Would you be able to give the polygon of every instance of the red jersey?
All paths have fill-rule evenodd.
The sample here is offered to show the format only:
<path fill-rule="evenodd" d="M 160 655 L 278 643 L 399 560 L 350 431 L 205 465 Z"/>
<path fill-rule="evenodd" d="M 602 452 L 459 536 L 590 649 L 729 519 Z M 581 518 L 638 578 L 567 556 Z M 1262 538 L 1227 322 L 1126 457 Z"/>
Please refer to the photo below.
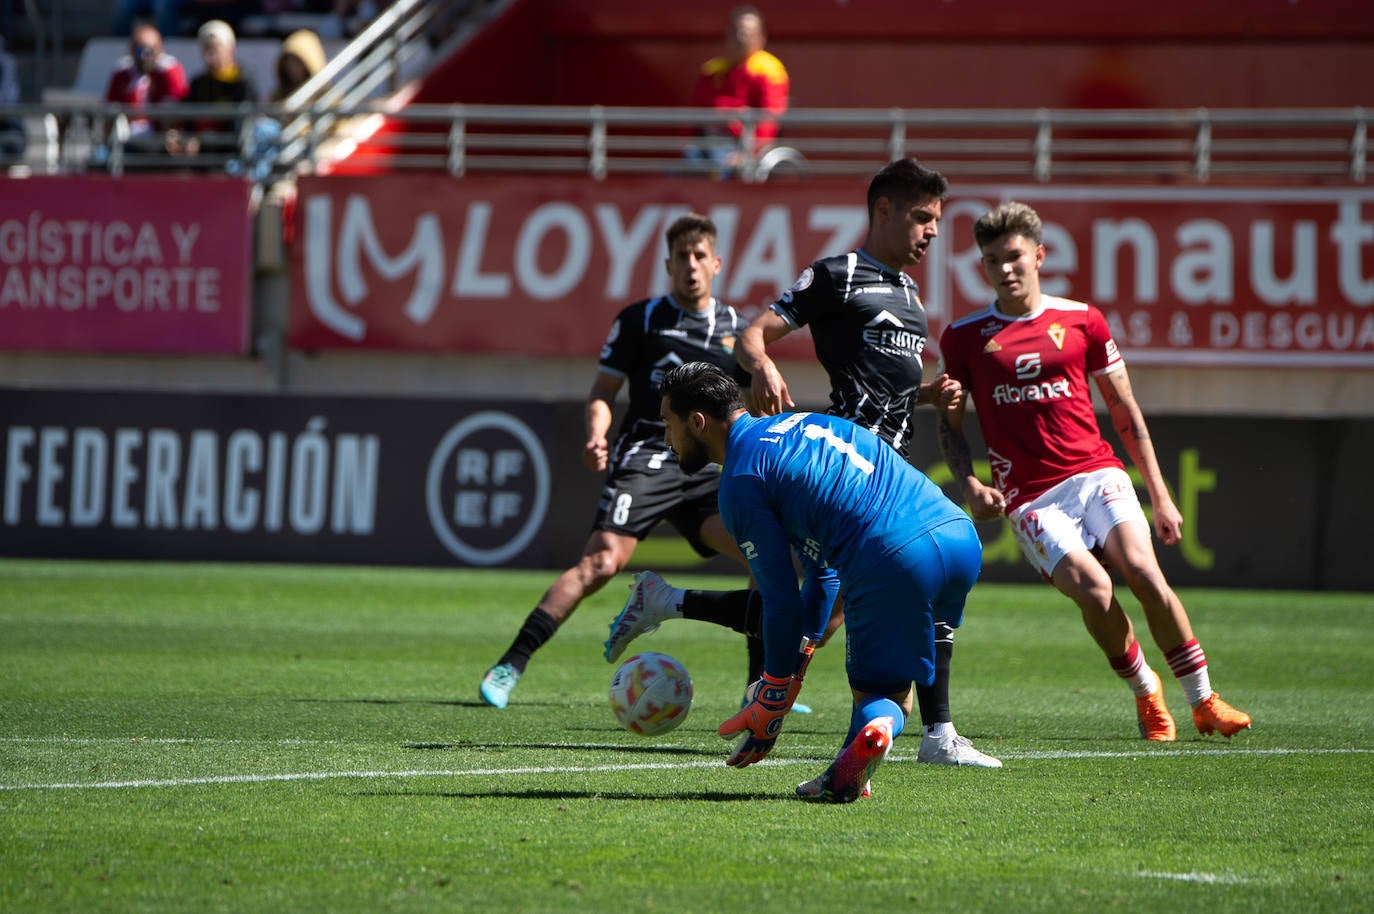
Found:
<path fill-rule="evenodd" d="M 780 115 L 787 110 L 790 83 L 788 73 L 779 59 L 766 51 L 758 50 L 737 66 L 725 57 L 712 58 L 704 64 L 690 101 L 692 107 L 724 109 L 756 108 Z M 759 146 L 777 137 L 778 127 L 776 121 L 757 122 L 755 138 Z M 731 122 L 728 129 L 737 138 L 744 127 L 738 122 Z"/>
<path fill-rule="evenodd" d="M 1125 468 L 1101 434 L 1093 408 L 1089 378 L 1125 367 L 1102 312 L 1088 304 L 1044 295 L 1037 313 L 1017 318 L 1000 312 L 994 303 L 948 326 L 940 338 L 943 367 L 971 396 L 988 450 L 994 486 L 1005 494 L 1008 513 L 1070 477 L 1108 467 Z"/>

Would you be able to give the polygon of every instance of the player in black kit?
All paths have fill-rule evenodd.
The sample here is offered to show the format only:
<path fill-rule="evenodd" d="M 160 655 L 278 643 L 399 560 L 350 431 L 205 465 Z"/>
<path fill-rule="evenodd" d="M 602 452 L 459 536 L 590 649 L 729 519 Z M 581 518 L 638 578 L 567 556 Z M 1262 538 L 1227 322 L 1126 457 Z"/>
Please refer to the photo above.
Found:
<path fill-rule="evenodd" d="M 716 510 L 720 468 L 712 466 L 690 475 L 683 473 L 665 438 L 659 387 L 664 372 L 686 362 L 707 361 L 731 372 L 746 388 L 750 380 L 734 357 L 734 344 L 745 325 L 734 309 L 712 297 L 712 283 L 722 264 L 715 250 L 717 230 L 710 218 L 692 213 L 675 220 L 666 232 L 671 294 L 633 303 L 620 312 L 611 328 L 587 402 L 583 463 L 590 469 L 607 474 L 596 517 L 580 561 L 557 578 L 527 618 L 508 650 L 484 676 L 478 693 L 487 704 L 503 709 L 533 653 L 549 639 L 585 598 L 599 590 L 626 566 L 640 541 L 662 520 L 671 523 L 702 557 L 725 553 L 748 567 Z M 628 381 L 629 404 L 612 454 L 608 441 L 616 395 Z"/>
<path fill-rule="evenodd" d="M 867 198 L 869 228 L 864 243 L 855 251 L 818 260 L 804 270 L 795 285 L 742 333 L 737 358 L 752 373 L 751 406 L 757 414 L 774 414 L 796 408 L 783 378 L 765 347 L 802 326 L 810 326 L 817 356 L 831 382 L 830 412 L 865 426 L 907 456 L 913 409 L 922 402 L 948 409 L 962 397 L 961 387 L 943 374 L 922 386 L 922 354 L 928 335 L 928 323 L 917 285 L 903 270 L 918 263 L 936 237 L 949 184 L 941 174 L 907 158 L 888 163 L 870 182 Z M 650 571 L 638 576 L 630 600 L 612 625 L 606 658 L 618 656 L 630 640 L 672 617 L 703 619 L 748 633 L 758 625 L 761 608 L 756 594 L 747 590 L 726 593 L 676 590 Z M 916 688 L 924 732 L 917 760 L 929 763 L 1001 768 L 1001 762 L 977 750 L 954 729 L 949 703 L 949 674 L 953 628 L 936 623 L 936 672 L 933 686 Z M 831 631 L 843 616 L 837 604 Z"/>

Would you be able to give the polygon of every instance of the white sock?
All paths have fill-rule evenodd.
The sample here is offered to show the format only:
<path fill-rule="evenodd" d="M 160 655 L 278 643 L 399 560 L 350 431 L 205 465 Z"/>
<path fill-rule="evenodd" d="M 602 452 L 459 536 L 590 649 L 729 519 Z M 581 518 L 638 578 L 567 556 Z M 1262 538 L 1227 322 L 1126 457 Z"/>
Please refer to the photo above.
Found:
<path fill-rule="evenodd" d="M 942 741 L 955 737 L 957 733 L 952 722 L 942 722 L 925 727 L 925 737 L 937 740 Z"/>
<path fill-rule="evenodd" d="M 1137 697 L 1144 697 L 1155 693 L 1156 678 L 1149 666 L 1142 664 L 1140 669 L 1132 676 L 1125 679 L 1133 694 Z"/>
<path fill-rule="evenodd" d="M 1180 685 L 1183 689 L 1187 700 L 1190 705 L 1195 707 L 1213 694 L 1207 666 L 1204 666 L 1193 672 L 1177 678 Z"/>

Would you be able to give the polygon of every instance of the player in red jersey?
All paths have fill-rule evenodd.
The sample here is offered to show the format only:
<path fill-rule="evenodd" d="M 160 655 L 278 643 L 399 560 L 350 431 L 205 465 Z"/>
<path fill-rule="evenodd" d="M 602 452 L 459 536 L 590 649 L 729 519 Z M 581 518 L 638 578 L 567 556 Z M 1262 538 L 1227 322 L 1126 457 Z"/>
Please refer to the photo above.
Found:
<path fill-rule="evenodd" d="M 1028 206 L 1012 201 L 982 216 L 973 227 L 984 274 L 996 293 L 995 302 L 948 327 L 941 336 L 942 370 L 962 384 L 966 396 L 952 409 L 940 413 L 940 447 L 976 519 L 987 520 L 1005 512 L 1026 558 L 1080 608 L 1086 628 L 1136 697 L 1141 736 L 1158 742 L 1175 740 L 1176 727 L 1165 703 L 1160 678 L 1147 664 L 1130 622 L 1114 593 L 1109 567 L 1118 571 L 1144 609 L 1149 629 L 1190 703 L 1198 731 L 1229 736 L 1250 726 L 1250 717 L 1226 704 L 1211 688 L 1206 659 L 1183 606 L 1160 570 L 1145 516 L 1124 466 L 1100 433 L 1092 403 L 1091 377 L 1103 395 L 1113 424 L 1142 478 L 1153 508 L 1153 531 L 1169 546 L 1179 542 L 1182 519 L 1163 479 L 1141 410 L 1134 397 L 1124 363 L 1101 312 L 1091 305 L 1042 294 L 1038 272 L 1045 258 L 1040 217 Z M 977 479 L 963 425 L 969 396 L 977 408 L 992 470 L 992 486 Z"/>

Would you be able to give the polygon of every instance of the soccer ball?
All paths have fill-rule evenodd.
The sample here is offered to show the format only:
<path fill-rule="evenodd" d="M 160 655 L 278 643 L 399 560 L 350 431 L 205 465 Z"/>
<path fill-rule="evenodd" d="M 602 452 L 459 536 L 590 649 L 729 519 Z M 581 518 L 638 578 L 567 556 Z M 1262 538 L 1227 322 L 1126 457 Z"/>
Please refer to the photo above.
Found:
<path fill-rule="evenodd" d="M 610 683 L 609 697 L 612 710 L 619 723 L 630 731 L 642 736 L 656 736 L 671 731 L 685 720 L 690 710 L 694 692 L 691 678 L 684 666 L 671 656 L 655 652 L 644 652 L 630 657 L 616 671 Z"/>

